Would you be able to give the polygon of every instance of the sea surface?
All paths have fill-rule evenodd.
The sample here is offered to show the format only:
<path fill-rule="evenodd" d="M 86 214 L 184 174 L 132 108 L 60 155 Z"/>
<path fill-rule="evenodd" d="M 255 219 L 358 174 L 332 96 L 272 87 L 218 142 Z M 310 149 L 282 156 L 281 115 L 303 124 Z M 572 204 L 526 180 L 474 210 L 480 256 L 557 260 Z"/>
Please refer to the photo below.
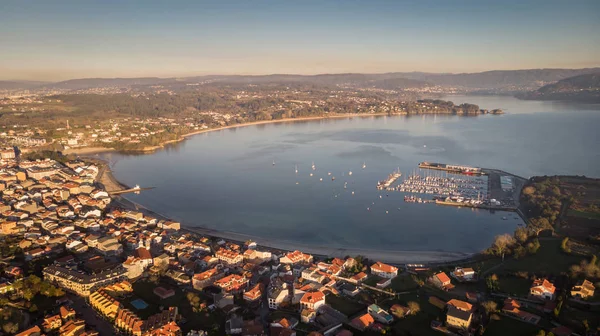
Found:
<path fill-rule="evenodd" d="M 600 177 L 600 106 L 519 100 L 511 97 L 483 96 L 451 96 L 444 98 L 458 103 L 469 102 L 488 109 L 503 108 L 507 114 L 470 117 L 436 115 L 353 118 L 256 125 L 200 134 L 151 154 L 137 155 L 113 153 L 99 154 L 111 162 L 116 178 L 126 184 L 157 188 L 137 195 L 129 194 L 126 198 L 190 226 L 199 226 L 318 246 L 348 247 L 380 250 L 476 252 L 488 247 L 495 235 L 513 231 L 522 221 L 515 214 L 426 204 L 404 203 L 404 193 L 379 191 L 374 186 L 398 167 L 405 176 L 418 171 L 417 164 L 423 161 L 459 164 L 500 169 L 522 176 L 566 174 Z M 310 168 L 314 161 L 316 171 Z"/>

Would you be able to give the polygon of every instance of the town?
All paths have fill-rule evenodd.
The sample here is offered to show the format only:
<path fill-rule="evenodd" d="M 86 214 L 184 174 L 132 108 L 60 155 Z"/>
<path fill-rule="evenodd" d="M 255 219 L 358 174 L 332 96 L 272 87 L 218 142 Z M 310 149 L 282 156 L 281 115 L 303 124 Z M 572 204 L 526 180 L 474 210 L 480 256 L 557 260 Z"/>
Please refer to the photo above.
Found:
<path fill-rule="evenodd" d="M 372 335 L 388 333 L 411 335 L 503 335 L 508 329 L 523 334 L 552 335 L 597 334 L 600 299 L 596 284 L 598 263 L 595 257 L 590 261 L 574 255 L 564 256 L 556 266 L 555 254 L 567 249 L 567 242 L 518 234 L 498 238 L 488 253 L 467 260 L 431 265 L 413 264 L 393 265 L 359 256 L 339 258 L 268 248 L 251 241 L 238 241 L 195 234 L 177 222 L 133 208 L 105 189 L 99 180 L 100 164 L 73 157 L 26 159 L 11 149 L 1 151 L 0 186 L 2 197 L 0 219 L 2 270 L 0 289 L 3 319 L 2 332 L 21 335 L 198 335 Z M 569 278 L 560 268 L 567 262 L 579 267 L 581 272 Z M 522 254 L 517 254 L 519 243 L 527 248 Z M 511 248 L 515 256 L 507 256 Z"/>

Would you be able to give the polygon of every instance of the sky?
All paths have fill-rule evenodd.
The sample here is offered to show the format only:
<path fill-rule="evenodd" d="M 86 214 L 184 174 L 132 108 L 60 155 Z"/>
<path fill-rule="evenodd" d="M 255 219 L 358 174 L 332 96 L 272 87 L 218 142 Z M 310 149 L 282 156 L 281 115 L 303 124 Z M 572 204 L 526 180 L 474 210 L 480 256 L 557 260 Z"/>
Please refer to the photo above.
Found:
<path fill-rule="evenodd" d="M 211 74 L 261 74 L 284 73 L 305 74 L 350 72 L 369 73 L 404 71 L 447 72 L 475 72 L 491 70 L 545 68 L 579 68 L 600 66 L 600 0 L 504 0 L 500 1 L 482 0 L 357 1 L 351 0 L 290 1 L 284 0 L 270 1 L 252 0 L 232 1 L 222 0 L 152 1 L 103 0 L 93 1 L 0 0 L 0 79 L 51 80 L 90 77 L 177 77 Z"/>

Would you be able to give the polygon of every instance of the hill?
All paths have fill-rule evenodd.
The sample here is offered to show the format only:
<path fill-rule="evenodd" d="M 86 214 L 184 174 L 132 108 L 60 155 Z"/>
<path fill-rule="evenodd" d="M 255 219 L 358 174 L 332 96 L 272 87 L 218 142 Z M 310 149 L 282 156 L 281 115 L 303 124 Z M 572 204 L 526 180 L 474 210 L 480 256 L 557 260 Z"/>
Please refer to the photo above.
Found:
<path fill-rule="evenodd" d="M 12 90 L 27 89 L 39 87 L 41 85 L 45 84 L 45 82 L 33 81 L 0 81 L 0 90 Z"/>
<path fill-rule="evenodd" d="M 519 98 L 542 100 L 566 100 L 586 102 L 600 102 L 600 70 L 598 73 L 581 75 L 567 78 L 552 84 L 546 85 L 537 90 L 525 93 Z"/>

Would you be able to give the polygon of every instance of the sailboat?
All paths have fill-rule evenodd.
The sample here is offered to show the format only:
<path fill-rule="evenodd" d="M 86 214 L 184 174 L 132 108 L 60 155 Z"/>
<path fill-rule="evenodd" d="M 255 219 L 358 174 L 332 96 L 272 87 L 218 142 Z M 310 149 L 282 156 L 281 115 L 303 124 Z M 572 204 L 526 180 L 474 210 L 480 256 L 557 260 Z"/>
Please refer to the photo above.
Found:
<path fill-rule="evenodd" d="M 295 172 L 297 175 L 298 171 L 297 166 L 295 166 Z"/>
<path fill-rule="evenodd" d="M 272 165 L 274 166 L 275 165 L 275 161 L 273 159 Z"/>
<path fill-rule="evenodd" d="M 352 175 L 352 171 L 348 171 L 350 172 L 347 174 L 351 176 Z"/>
<path fill-rule="evenodd" d="M 316 167 L 313 161 L 312 163 L 312 170 L 316 170 Z"/>
<path fill-rule="evenodd" d="M 364 161 L 362 167 L 364 169 L 366 168 L 366 164 Z"/>

